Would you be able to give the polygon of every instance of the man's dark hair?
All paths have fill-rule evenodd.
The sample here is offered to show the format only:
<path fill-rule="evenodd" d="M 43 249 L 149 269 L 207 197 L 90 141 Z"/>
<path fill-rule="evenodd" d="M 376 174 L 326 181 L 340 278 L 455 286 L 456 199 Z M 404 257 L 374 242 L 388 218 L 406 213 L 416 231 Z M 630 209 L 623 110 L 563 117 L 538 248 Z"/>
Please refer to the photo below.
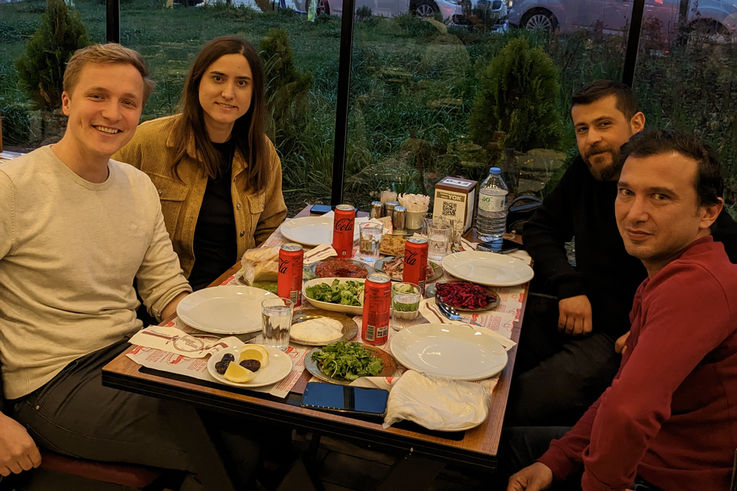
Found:
<path fill-rule="evenodd" d="M 616 106 L 619 111 L 623 113 L 628 120 L 640 110 L 637 98 L 631 88 L 625 84 L 609 80 L 596 80 L 578 91 L 572 97 L 572 102 L 571 107 L 578 105 L 585 105 L 593 103 L 603 98 L 611 95 L 615 95 L 617 100 Z"/>
<path fill-rule="evenodd" d="M 698 137 L 677 130 L 645 130 L 633 136 L 622 146 L 621 151 L 622 163 L 630 156 L 641 157 L 646 157 L 675 151 L 697 162 L 698 168 L 695 186 L 701 204 L 709 205 L 718 203 L 723 191 L 723 171 L 718 155 L 709 145 L 701 141 Z"/>

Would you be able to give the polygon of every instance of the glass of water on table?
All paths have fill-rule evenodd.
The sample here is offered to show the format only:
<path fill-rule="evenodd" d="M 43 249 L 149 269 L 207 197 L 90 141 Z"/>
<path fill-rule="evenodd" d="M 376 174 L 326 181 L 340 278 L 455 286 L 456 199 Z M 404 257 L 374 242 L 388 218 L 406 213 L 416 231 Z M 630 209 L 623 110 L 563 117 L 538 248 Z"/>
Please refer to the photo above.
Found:
<path fill-rule="evenodd" d="M 290 299 L 283 298 L 276 296 L 269 296 L 261 302 L 262 314 L 262 340 L 263 344 L 273 346 L 281 349 L 285 349 L 289 343 L 294 304 Z"/>
<path fill-rule="evenodd" d="M 383 233 L 383 225 L 379 223 L 374 223 L 370 222 L 361 224 L 359 229 L 360 233 L 359 251 L 361 255 L 361 260 L 368 263 L 373 264 L 379 257 L 379 251 Z"/>
<path fill-rule="evenodd" d="M 435 217 L 427 224 L 428 250 L 428 258 L 439 262 L 448 253 L 451 237 L 451 225 L 448 220 L 440 217 Z"/>

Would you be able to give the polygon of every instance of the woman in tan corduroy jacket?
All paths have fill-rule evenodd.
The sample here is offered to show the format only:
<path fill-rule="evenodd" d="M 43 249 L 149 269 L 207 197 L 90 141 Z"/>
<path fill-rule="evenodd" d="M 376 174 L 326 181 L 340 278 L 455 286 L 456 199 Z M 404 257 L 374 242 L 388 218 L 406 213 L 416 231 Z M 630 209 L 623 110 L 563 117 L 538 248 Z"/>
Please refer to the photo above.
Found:
<path fill-rule="evenodd" d="M 132 140 L 112 158 L 132 164 L 148 174 L 158 189 L 166 225 L 185 274 L 195 290 L 206 286 L 237 261 L 245 251 L 263 242 L 285 218 L 286 210 L 281 187 L 282 176 L 281 163 L 273 145 L 263 131 L 265 108 L 263 70 L 259 56 L 250 44 L 237 37 L 223 36 L 208 43 L 197 56 L 187 76 L 181 103 L 181 113 L 141 124 Z"/>

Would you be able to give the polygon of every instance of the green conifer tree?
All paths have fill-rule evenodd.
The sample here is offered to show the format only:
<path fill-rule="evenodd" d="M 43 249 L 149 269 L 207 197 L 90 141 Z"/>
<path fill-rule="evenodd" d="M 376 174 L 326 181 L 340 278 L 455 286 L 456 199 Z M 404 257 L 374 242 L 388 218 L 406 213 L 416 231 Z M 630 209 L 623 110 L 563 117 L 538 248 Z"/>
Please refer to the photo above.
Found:
<path fill-rule="evenodd" d="M 503 131 L 506 135 L 505 147 L 525 152 L 533 148 L 556 148 L 560 141 L 562 133 L 562 124 L 557 108 L 560 87 L 557 70 L 551 58 L 539 47 L 531 48 L 526 38 L 521 37 L 510 40 L 483 72 L 468 123 L 469 132 L 474 142 L 485 147 L 492 138 L 494 131 Z"/>
<path fill-rule="evenodd" d="M 286 31 L 280 28 L 272 28 L 259 43 L 260 54 L 264 63 L 265 88 L 267 103 L 271 117 L 267 124 L 267 132 L 280 150 L 284 152 L 290 150 L 289 146 L 298 141 L 307 122 L 308 94 L 312 87 L 312 73 L 298 73 L 293 60 L 293 53 L 290 47 Z"/>
<path fill-rule="evenodd" d="M 63 75 L 66 63 L 75 51 L 91 43 L 78 12 L 70 13 L 64 0 L 47 0 L 46 12 L 42 16 L 41 24 L 27 44 L 25 53 L 16 60 L 21 87 L 26 91 L 36 108 L 51 111 L 60 107 L 61 101 Z"/>

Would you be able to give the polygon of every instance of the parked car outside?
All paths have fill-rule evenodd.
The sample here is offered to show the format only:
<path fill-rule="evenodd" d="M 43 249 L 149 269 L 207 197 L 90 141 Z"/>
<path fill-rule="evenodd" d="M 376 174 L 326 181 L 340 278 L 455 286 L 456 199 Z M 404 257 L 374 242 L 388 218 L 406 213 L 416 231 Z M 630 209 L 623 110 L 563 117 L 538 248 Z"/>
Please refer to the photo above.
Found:
<path fill-rule="evenodd" d="M 508 24 L 514 26 L 567 32 L 583 29 L 599 28 L 605 31 L 623 32 L 628 28 L 632 11 L 633 0 L 509 0 L 509 9 Z M 686 26 L 690 30 L 696 29 L 734 39 L 737 32 L 737 0 L 690 0 L 686 20 Z M 646 0 L 644 10 L 644 21 L 655 19 L 660 22 L 665 40 L 674 40 L 679 30 L 679 16 L 680 0 Z"/>
<path fill-rule="evenodd" d="M 479 9 L 488 9 L 487 15 L 500 20 L 504 19 L 507 13 L 506 0 L 367 0 L 356 0 L 355 5 L 356 10 L 364 6 L 370 8 L 373 15 L 391 17 L 411 12 L 421 17 L 433 17 L 437 12 L 441 15 L 444 22 L 451 24 L 465 24 L 469 21 L 467 15 Z M 338 16 L 342 15 L 342 0 L 318 0 L 318 12 Z M 297 11 L 306 11 L 307 0 L 293 0 Z"/>

